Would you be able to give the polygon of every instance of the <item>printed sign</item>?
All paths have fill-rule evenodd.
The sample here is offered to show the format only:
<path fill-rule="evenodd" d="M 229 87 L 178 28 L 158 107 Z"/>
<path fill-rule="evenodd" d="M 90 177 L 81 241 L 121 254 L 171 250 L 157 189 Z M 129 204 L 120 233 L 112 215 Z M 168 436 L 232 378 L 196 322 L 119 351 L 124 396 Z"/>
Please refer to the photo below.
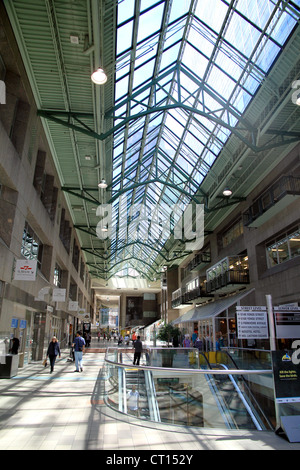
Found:
<path fill-rule="evenodd" d="M 274 376 L 275 394 L 277 403 L 291 403 L 300 402 L 300 364 L 295 364 L 292 360 L 292 351 L 273 351 L 272 354 L 273 372 Z"/>
<path fill-rule="evenodd" d="M 32 281 L 36 281 L 37 265 L 37 260 L 16 260 L 16 263 L 14 276 L 14 280 Z"/>
<path fill-rule="evenodd" d="M 237 320 L 237 331 L 239 339 L 269 339 L 268 323 L 266 307 L 262 306 L 236 306 Z"/>
<path fill-rule="evenodd" d="M 18 319 L 14 318 L 13 318 L 11 322 L 11 328 L 17 328 L 18 326 Z"/>
<path fill-rule="evenodd" d="M 275 320 L 276 330 L 276 334 L 277 338 L 293 339 L 300 338 L 300 308 L 292 306 L 291 307 L 285 306 L 281 306 L 277 307 L 274 307 Z"/>
<path fill-rule="evenodd" d="M 20 329 L 26 329 L 27 325 L 27 321 L 25 320 L 20 320 Z"/>
<path fill-rule="evenodd" d="M 79 307 L 78 302 L 79 301 L 69 301 L 68 308 L 69 311 L 75 311 L 77 312 Z"/>
<path fill-rule="evenodd" d="M 55 302 L 65 302 L 66 298 L 66 289 L 54 288 L 53 290 L 52 297 L 52 301 Z"/>

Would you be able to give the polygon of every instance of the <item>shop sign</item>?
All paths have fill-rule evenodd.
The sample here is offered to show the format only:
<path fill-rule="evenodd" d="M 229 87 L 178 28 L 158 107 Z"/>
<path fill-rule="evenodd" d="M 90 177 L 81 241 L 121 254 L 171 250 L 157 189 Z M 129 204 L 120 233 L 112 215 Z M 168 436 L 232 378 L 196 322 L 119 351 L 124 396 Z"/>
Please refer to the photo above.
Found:
<path fill-rule="evenodd" d="M 24 260 L 16 260 L 16 263 L 14 275 L 14 280 L 33 281 L 37 280 L 36 279 L 37 267 L 37 260 L 26 260 L 22 259 Z"/>
<path fill-rule="evenodd" d="M 77 312 L 79 307 L 78 302 L 79 301 L 69 301 L 68 308 L 69 311 L 75 311 Z"/>
<path fill-rule="evenodd" d="M 269 337 L 268 325 L 267 310 L 265 306 L 236 306 L 237 320 L 237 327 L 238 339 L 248 339 L 246 340 L 255 339 L 268 339 Z"/>
<path fill-rule="evenodd" d="M 55 302 L 65 302 L 66 298 L 66 289 L 54 288 L 53 290 L 52 297 L 52 301 Z"/>

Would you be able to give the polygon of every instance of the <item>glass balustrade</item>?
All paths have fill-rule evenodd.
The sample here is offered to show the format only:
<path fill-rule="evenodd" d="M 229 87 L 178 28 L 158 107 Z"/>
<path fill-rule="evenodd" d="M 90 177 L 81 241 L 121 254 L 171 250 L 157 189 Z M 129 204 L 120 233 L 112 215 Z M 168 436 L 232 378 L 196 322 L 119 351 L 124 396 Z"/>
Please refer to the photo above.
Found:
<path fill-rule="evenodd" d="M 177 425 L 216 428 L 259 430 L 273 429 L 274 425 L 272 417 L 275 416 L 274 405 L 274 398 L 272 393 L 272 372 L 271 367 L 251 367 L 241 370 L 226 351 L 218 353 L 218 365 L 210 364 L 204 354 L 195 349 L 181 348 L 150 348 L 145 350 L 140 361 L 140 366 L 133 366 L 133 352 L 109 347 L 106 354 L 106 364 L 105 399 L 107 404 L 118 411 L 144 420 Z M 256 364 L 255 360 L 251 366 Z"/>

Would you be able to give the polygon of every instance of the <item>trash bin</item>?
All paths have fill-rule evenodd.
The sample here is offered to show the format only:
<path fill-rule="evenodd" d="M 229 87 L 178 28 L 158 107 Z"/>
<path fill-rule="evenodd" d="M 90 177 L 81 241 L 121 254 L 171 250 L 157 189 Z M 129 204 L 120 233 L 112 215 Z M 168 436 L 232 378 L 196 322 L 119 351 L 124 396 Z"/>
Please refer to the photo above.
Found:
<path fill-rule="evenodd" d="M 6 355 L 5 358 L 5 364 L 0 364 L 0 379 L 7 379 L 16 376 L 18 373 L 19 357 L 16 353 L 15 355 Z"/>

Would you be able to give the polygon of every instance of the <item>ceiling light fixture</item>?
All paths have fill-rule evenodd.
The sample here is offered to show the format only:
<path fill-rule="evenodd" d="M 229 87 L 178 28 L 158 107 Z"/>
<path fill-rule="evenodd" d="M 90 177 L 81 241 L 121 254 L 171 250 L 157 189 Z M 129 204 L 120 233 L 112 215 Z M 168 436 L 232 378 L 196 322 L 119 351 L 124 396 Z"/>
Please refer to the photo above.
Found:
<path fill-rule="evenodd" d="M 98 85 L 102 85 L 106 83 L 107 81 L 107 76 L 103 69 L 102 68 L 98 68 L 96 71 L 95 70 L 91 76 L 91 79 L 94 83 Z"/>
<path fill-rule="evenodd" d="M 232 190 L 227 187 L 225 187 L 225 189 L 223 191 L 223 196 L 228 197 L 230 197 L 232 194 Z"/>
<path fill-rule="evenodd" d="M 106 189 L 108 185 L 107 184 L 105 180 L 103 178 L 98 185 L 98 187 L 102 189 Z"/>

